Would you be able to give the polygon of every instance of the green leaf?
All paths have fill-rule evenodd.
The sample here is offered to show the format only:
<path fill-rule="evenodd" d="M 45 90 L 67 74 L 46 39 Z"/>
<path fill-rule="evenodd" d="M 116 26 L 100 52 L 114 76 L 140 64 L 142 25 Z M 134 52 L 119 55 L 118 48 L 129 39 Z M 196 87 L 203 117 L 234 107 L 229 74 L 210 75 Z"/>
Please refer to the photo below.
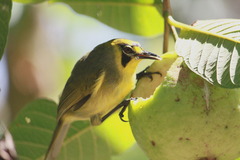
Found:
<path fill-rule="evenodd" d="M 163 33 L 163 19 L 160 14 L 162 9 L 162 4 L 161 0 L 103 0 L 50 0 L 56 2 L 63 2 L 69 4 L 76 12 L 90 16 L 112 27 L 122 31 L 139 35 L 144 36 L 155 36 Z"/>
<path fill-rule="evenodd" d="M 0 0 L 0 60 L 3 54 L 7 39 L 8 31 L 8 27 L 11 15 L 12 3 L 12 1 L 10 0 Z"/>
<path fill-rule="evenodd" d="M 176 43 L 176 50 L 179 55 L 183 57 L 186 63 L 190 69 L 205 79 L 209 82 L 216 85 L 227 88 L 236 88 L 240 87 L 240 20 L 234 19 L 221 19 L 217 20 L 208 20 L 198 21 L 191 26 L 183 25 L 175 25 L 181 28 L 181 32 L 179 37 Z"/>
<path fill-rule="evenodd" d="M 57 106 L 54 102 L 44 99 L 40 99 L 32 102 L 27 105 L 19 114 L 13 123 L 10 130 L 13 136 L 18 154 L 20 160 L 26 160 L 43 159 L 51 139 L 53 131 L 56 125 L 56 114 Z M 74 160 L 84 159 L 91 160 L 109 160 L 111 155 L 111 151 L 107 143 L 97 135 L 93 129 L 88 122 L 84 121 L 79 121 L 72 124 L 67 136 L 64 141 L 61 152 L 58 159 L 61 160 L 69 159 Z"/>
<path fill-rule="evenodd" d="M 24 3 L 26 4 L 31 3 L 29 4 L 33 3 L 36 3 L 45 2 L 48 0 L 12 0 L 15 2 Z"/>

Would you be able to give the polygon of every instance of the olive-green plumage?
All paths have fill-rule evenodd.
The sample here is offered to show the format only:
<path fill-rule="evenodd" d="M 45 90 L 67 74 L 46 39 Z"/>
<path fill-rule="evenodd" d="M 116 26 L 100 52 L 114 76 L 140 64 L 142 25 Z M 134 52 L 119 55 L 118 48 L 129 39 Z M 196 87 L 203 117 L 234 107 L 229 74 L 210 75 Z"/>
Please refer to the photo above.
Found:
<path fill-rule="evenodd" d="M 108 113 L 124 100 L 124 99 L 135 86 L 136 77 L 135 76 L 136 68 L 141 59 L 161 59 L 156 55 L 145 51 L 140 47 L 139 43 L 125 39 L 113 39 L 94 48 L 91 52 L 80 59 L 76 64 L 69 79 L 66 84 L 59 102 L 58 111 L 58 123 L 53 136 L 52 140 L 45 158 L 47 160 L 54 160 L 57 156 L 61 148 L 62 143 L 72 121 L 90 119 L 92 125 L 99 125 L 102 121 L 102 117 Z"/>

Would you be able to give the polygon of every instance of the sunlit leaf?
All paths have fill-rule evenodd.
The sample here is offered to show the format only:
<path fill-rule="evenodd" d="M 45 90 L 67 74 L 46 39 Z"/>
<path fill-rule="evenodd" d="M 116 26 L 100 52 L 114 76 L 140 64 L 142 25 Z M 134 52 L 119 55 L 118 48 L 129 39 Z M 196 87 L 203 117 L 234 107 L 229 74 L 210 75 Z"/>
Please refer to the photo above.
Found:
<path fill-rule="evenodd" d="M 2 56 L 2 54 L 3 54 L 7 39 L 8 31 L 8 27 L 11 14 L 12 5 L 12 1 L 10 0 L 0 0 L 0 60 Z"/>
<path fill-rule="evenodd" d="M 161 34 L 163 31 L 163 19 L 161 15 L 162 4 L 161 0 L 104 0 L 50 0 L 53 2 L 62 2 L 66 3 L 72 7 L 76 12 L 90 16 L 112 27 L 122 31 L 139 35 L 146 36 L 153 36 Z"/>
<path fill-rule="evenodd" d="M 54 129 L 56 124 L 56 113 L 57 105 L 53 102 L 48 100 L 40 99 L 41 100 L 36 100 L 27 105 L 19 114 L 13 123 L 10 130 L 13 136 L 18 154 L 20 160 L 24 160 L 43 159 L 46 151 L 50 142 L 52 135 Z M 91 160 L 109 160 L 111 155 L 111 151 L 107 143 L 97 135 L 93 129 L 88 122 L 79 121 L 79 122 L 73 123 L 63 144 L 61 152 L 58 159 L 63 160 L 69 159 L 74 160 L 84 159 Z"/>
<path fill-rule="evenodd" d="M 13 0 L 13 1 L 21 3 L 38 3 L 43 2 L 48 0 Z"/>
<path fill-rule="evenodd" d="M 240 20 L 234 19 L 220 19 L 218 20 L 212 20 L 198 21 L 191 26 L 184 25 L 180 26 L 181 32 L 176 44 L 176 50 L 178 54 L 184 58 L 185 62 L 191 70 L 198 74 L 207 80 L 208 82 L 228 88 L 235 88 L 240 87 Z"/>

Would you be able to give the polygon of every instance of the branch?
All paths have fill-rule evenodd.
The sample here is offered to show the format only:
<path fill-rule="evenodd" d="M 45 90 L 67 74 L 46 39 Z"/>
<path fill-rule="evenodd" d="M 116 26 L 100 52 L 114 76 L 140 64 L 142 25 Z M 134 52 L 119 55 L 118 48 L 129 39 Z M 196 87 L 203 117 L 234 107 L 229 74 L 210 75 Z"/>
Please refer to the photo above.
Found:
<path fill-rule="evenodd" d="M 169 33 L 170 29 L 168 28 L 170 28 L 168 22 L 168 17 L 171 12 L 170 1 L 171 0 L 163 0 L 163 12 L 162 14 L 164 18 L 164 34 L 163 49 L 163 53 L 165 53 L 168 51 Z"/>

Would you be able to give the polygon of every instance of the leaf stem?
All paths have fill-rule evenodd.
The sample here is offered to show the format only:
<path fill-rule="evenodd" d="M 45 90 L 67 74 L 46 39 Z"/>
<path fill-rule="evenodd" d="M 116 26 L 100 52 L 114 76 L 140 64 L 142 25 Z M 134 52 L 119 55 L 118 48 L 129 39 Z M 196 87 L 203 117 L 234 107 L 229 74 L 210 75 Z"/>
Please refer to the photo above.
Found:
<path fill-rule="evenodd" d="M 181 29 L 184 28 L 189 28 L 190 26 L 183 23 L 177 21 L 173 19 L 173 18 L 170 14 L 168 17 L 168 23 L 173 26 Z"/>
<path fill-rule="evenodd" d="M 208 35 L 220 38 L 231 41 L 237 43 L 239 43 L 240 41 L 237 40 L 229 37 L 212 32 L 206 30 L 200 29 L 196 27 L 194 27 L 190 25 L 185 24 L 177 21 L 173 19 L 173 17 L 169 15 L 168 18 L 168 23 L 173 26 L 179 28 L 183 30 L 183 29 L 185 30 L 192 31 L 200 33 L 207 35 Z"/>
<path fill-rule="evenodd" d="M 170 24 L 173 35 L 175 42 L 178 38 L 178 34 L 176 29 L 172 24 L 171 26 Z M 170 15 L 170 17 L 171 17 L 171 16 Z"/>

